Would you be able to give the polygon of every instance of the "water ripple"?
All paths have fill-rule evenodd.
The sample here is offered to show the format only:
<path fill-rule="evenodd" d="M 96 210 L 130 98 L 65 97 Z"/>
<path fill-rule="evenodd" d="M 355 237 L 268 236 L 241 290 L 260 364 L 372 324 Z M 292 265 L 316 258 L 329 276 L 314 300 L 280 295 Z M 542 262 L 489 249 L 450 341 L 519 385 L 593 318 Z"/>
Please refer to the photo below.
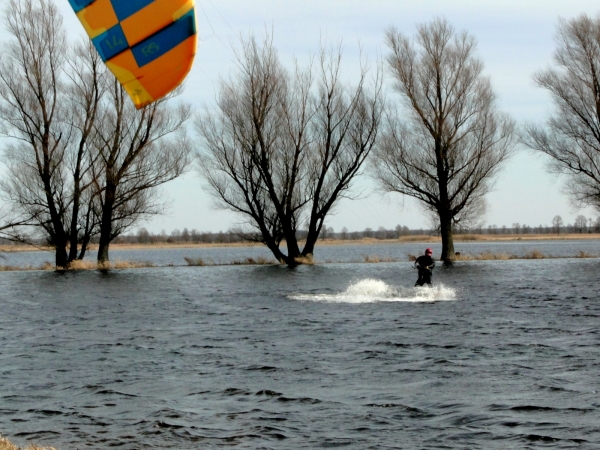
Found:
<path fill-rule="evenodd" d="M 306 449 L 339 447 L 357 449 L 414 448 L 456 449 L 559 448 L 595 449 L 600 447 L 599 360 L 600 283 L 597 260 L 564 260 L 468 262 L 453 268 L 436 268 L 434 289 L 414 289 L 414 271 L 406 264 L 337 264 L 296 268 L 243 266 L 159 268 L 113 272 L 108 277 L 92 272 L 58 276 L 44 272 L 0 273 L 0 432 L 21 446 L 31 441 L 64 449 L 79 448 L 166 449 L 229 448 Z"/>

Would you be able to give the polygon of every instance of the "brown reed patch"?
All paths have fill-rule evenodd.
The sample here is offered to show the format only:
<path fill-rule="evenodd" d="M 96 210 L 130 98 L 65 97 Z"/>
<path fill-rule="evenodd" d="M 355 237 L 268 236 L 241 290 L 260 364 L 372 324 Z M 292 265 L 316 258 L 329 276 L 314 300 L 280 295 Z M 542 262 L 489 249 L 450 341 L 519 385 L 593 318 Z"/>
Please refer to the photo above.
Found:
<path fill-rule="evenodd" d="M 116 261 L 109 264 L 107 268 L 123 269 L 136 268 L 140 268 L 155 267 L 154 263 L 147 261 Z"/>
<path fill-rule="evenodd" d="M 524 259 L 545 259 L 550 258 L 541 252 L 537 250 L 533 250 L 528 252 L 523 256 L 517 256 L 517 255 L 500 252 L 496 252 L 496 253 L 488 251 L 477 254 L 459 254 L 455 255 L 455 260 L 458 261 L 489 260 L 501 260 Z"/>
<path fill-rule="evenodd" d="M 456 254 L 454 260 L 457 261 L 468 261 L 475 260 L 475 256 L 474 255 L 466 254 L 462 254 L 458 253 L 460 254 Z M 409 262 L 413 260 L 409 258 Z M 409 255 L 412 256 L 414 255 Z"/>
<path fill-rule="evenodd" d="M 437 241 L 440 239 L 439 238 L 435 236 L 423 235 L 411 235 L 407 236 L 403 236 L 398 239 L 402 242 L 426 242 Z"/>
<path fill-rule="evenodd" d="M 504 260 L 515 259 L 515 256 L 507 253 L 501 252 L 493 253 L 495 252 L 486 251 L 488 252 L 483 252 L 479 254 L 475 255 L 474 259 L 477 260 Z"/>
<path fill-rule="evenodd" d="M 98 264 L 96 261 L 84 260 L 73 260 L 69 265 L 69 269 L 72 270 L 93 270 L 98 268 Z"/>
<path fill-rule="evenodd" d="M 25 267 L 20 267 L 8 265 L 0 265 L 0 272 L 4 271 L 8 271 L 27 270 L 32 270 L 34 269 L 29 266 Z"/>
<path fill-rule="evenodd" d="M 382 257 L 375 255 L 363 255 L 364 261 L 366 263 L 371 263 L 394 262 L 398 261 L 397 259 L 390 257 Z"/>
<path fill-rule="evenodd" d="M 455 254 L 454 260 L 457 261 L 492 260 L 503 260 L 518 259 L 515 255 L 510 254 L 501 252 L 494 253 L 494 252 L 487 251 L 477 254 Z"/>
<path fill-rule="evenodd" d="M 57 450 L 52 447 L 42 447 L 37 445 L 31 444 L 26 447 L 19 447 L 12 443 L 8 439 L 0 437 L 0 450 Z"/>
<path fill-rule="evenodd" d="M 199 258 L 184 257 L 184 259 L 186 262 L 188 266 L 204 266 L 207 264 L 206 263 L 203 259 L 198 257 Z"/>
<path fill-rule="evenodd" d="M 119 269 L 138 268 L 153 267 L 156 265 L 147 261 L 124 261 L 118 260 L 116 261 L 100 263 L 96 261 L 86 260 L 74 260 L 69 265 L 67 270 L 79 271 L 80 270 L 102 270 Z M 56 270 L 63 270 L 60 268 L 56 268 Z"/>
<path fill-rule="evenodd" d="M 363 255 L 364 261 L 366 263 L 380 263 L 381 261 L 379 257 L 377 256 L 375 256 Z"/>
<path fill-rule="evenodd" d="M 294 261 L 298 264 L 307 265 L 314 265 L 315 263 L 314 259 L 312 254 L 308 254 L 310 255 L 296 257 Z"/>
<path fill-rule="evenodd" d="M 5 271 L 33 271 L 44 270 L 42 271 L 51 270 L 56 270 L 55 266 L 48 262 L 46 262 L 38 266 L 33 266 L 29 265 L 23 266 L 0 265 L 0 272 Z"/>
<path fill-rule="evenodd" d="M 546 257 L 543 253 L 537 250 L 533 250 L 525 254 L 525 259 L 545 259 Z"/>
<path fill-rule="evenodd" d="M 472 234 L 466 234 L 462 235 L 454 235 L 454 240 L 457 241 L 477 241 L 481 240 L 479 236 Z"/>
<path fill-rule="evenodd" d="M 255 259 L 250 257 L 247 258 L 243 260 L 236 260 L 231 263 L 233 265 L 268 265 L 277 264 L 273 261 L 263 257 L 259 257 Z"/>
<path fill-rule="evenodd" d="M 580 250 L 578 254 L 577 253 L 576 258 L 594 258 L 595 256 L 588 253 L 582 250 Z"/>

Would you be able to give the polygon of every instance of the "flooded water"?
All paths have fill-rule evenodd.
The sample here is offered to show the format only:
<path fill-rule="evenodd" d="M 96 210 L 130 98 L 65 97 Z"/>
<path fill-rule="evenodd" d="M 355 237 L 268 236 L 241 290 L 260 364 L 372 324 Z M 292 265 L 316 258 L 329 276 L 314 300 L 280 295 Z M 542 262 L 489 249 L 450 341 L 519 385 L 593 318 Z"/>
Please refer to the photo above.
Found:
<path fill-rule="evenodd" d="M 274 261 L 272 254 L 265 246 L 255 246 L 253 247 L 215 247 L 175 248 L 111 249 L 110 256 L 112 261 L 133 261 L 148 262 L 158 266 L 176 266 L 187 265 L 184 258 L 201 259 L 208 264 L 229 264 L 249 258 Z M 455 249 L 465 255 L 477 255 L 483 253 L 501 253 L 521 257 L 533 252 L 549 257 L 576 257 L 582 253 L 600 258 L 600 240 L 525 241 L 493 242 L 456 242 Z M 318 245 L 314 255 L 316 263 L 349 262 L 364 262 L 366 258 L 380 258 L 381 260 L 408 261 L 408 255 L 421 255 L 426 247 L 432 247 L 434 255 L 441 255 L 441 243 L 392 243 L 383 241 L 370 244 L 354 245 Z M 54 263 L 54 253 L 42 251 L 0 253 L 0 265 L 39 267 L 46 262 Z M 89 252 L 85 259 L 95 260 L 96 256 L 95 252 Z"/>
<path fill-rule="evenodd" d="M 456 449 L 557 448 L 598 449 L 600 444 L 600 259 L 560 259 L 463 262 L 451 268 L 435 268 L 433 289 L 412 287 L 417 275 L 408 262 L 370 264 L 358 263 L 366 249 L 357 247 L 347 262 L 298 267 L 253 266 L 162 267 L 98 273 L 0 272 L 0 432 L 17 444 L 41 443 L 63 449 L 106 448 L 209 449 L 213 448 L 308 449 L 336 447 L 356 449 Z M 578 249 L 556 246 L 564 254 Z"/>

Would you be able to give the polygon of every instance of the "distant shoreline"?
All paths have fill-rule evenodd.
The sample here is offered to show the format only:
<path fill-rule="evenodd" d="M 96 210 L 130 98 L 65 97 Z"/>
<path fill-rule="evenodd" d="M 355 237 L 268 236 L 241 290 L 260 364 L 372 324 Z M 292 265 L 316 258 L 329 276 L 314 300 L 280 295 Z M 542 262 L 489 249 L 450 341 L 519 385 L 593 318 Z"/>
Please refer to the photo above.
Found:
<path fill-rule="evenodd" d="M 600 233 L 571 233 L 567 234 L 521 234 L 515 235 L 501 234 L 463 234 L 454 236 L 455 243 L 476 242 L 511 242 L 544 241 L 577 240 L 593 240 L 600 239 Z M 216 248 L 249 247 L 263 246 L 263 244 L 249 242 L 241 243 L 174 243 L 161 242 L 157 243 L 137 243 L 133 244 L 125 243 L 110 244 L 110 250 L 134 250 L 188 248 Z M 376 245 L 418 243 L 441 243 L 441 238 L 437 236 L 411 235 L 395 239 L 362 238 L 357 240 L 326 239 L 318 241 L 316 246 L 361 245 Z M 18 244 L 20 245 L 0 245 L 0 251 L 5 253 L 37 251 L 53 251 L 52 247 L 39 247 Z M 89 250 L 97 250 L 97 245 L 91 244 Z"/>

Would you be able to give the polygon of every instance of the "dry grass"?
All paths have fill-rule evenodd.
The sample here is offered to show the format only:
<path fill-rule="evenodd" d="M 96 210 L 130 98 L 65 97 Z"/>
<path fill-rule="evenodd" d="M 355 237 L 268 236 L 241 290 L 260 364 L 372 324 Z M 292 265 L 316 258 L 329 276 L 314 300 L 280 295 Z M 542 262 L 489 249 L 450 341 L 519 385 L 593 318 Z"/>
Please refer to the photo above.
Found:
<path fill-rule="evenodd" d="M 67 270 L 100 270 L 121 269 L 136 268 L 153 267 L 155 266 L 152 262 L 138 261 L 119 261 L 119 260 L 111 262 L 99 263 L 95 261 L 81 260 L 76 260 L 71 262 Z M 51 266 L 49 267 L 52 269 L 55 267 Z"/>
<path fill-rule="evenodd" d="M 119 269 L 140 268 L 155 267 L 154 263 L 147 261 L 114 261 L 116 262 L 109 263 L 105 265 L 104 269 L 112 269 L 110 268 Z"/>
<path fill-rule="evenodd" d="M 230 263 L 226 263 L 218 264 L 211 261 L 204 260 L 204 259 L 199 257 L 195 258 L 189 257 L 183 257 L 188 266 L 206 266 L 229 265 L 269 265 L 276 264 L 276 262 L 263 257 L 259 257 L 255 259 L 250 257 L 242 260 L 235 260 Z"/>
<path fill-rule="evenodd" d="M 463 235 L 454 235 L 454 240 L 457 241 L 477 241 L 481 240 L 481 237 L 477 235 L 471 234 L 465 234 Z"/>
<path fill-rule="evenodd" d="M 17 266 L 4 265 L 0 265 L 0 272 L 5 271 L 16 271 L 37 270 L 37 269 L 30 266 L 21 267 Z"/>
<path fill-rule="evenodd" d="M 545 255 L 541 252 L 537 250 L 533 250 L 522 256 L 500 252 L 492 252 L 488 251 L 477 254 L 459 254 L 455 255 L 455 261 L 462 261 L 485 260 L 501 260 L 524 259 L 546 259 L 551 257 Z"/>
<path fill-rule="evenodd" d="M 52 271 L 56 270 L 61 271 L 67 270 L 71 271 L 92 270 L 98 270 L 121 269 L 134 268 L 155 267 L 154 263 L 142 261 L 117 261 L 100 264 L 95 261 L 76 260 L 71 262 L 68 268 L 57 267 L 49 262 L 46 262 L 37 267 L 31 266 L 22 266 L 0 265 L 0 272 L 5 271 L 31 271 L 35 270 L 44 271 Z"/>
<path fill-rule="evenodd" d="M 186 262 L 188 266 L 203 266 L 207 265 L 205 261 L 201 258 L 198 258 L 184 257 L 184 259 Z"/>
<path fill-rule="evenodd" d="M 455 261 L 462 261 L 485 260 L 506 260 L 518 258 L 516 256 L 505 253 L 500 252 L 494 253 L 488 251 L 473 255 L 471 254 L 461 254 L 455 255 Z"/>
<path fill-rule="evenodd" d="M 99 268 L 97 262 L 93 261 L 79 260 L 75 260 L 74 262 L 73 260 L 69 266 L 69 269 L 74 270 L 91 270 Z"/>
<path fill-rule="evenodd" d="M 295 258 L 296 263 L 306 265 L 314 265 L 315 263 L 314 259 L 312 254 L 310 254 L 306 256 L 300 256 Z"/>
<path fill-rule="evenodd" d="M 402 242 L 434 242 L 441 241 L 440 237 L 435 236 L 421 235 L 412 235 L 408 236 L 404 236 L 400 237 L 399 241 Z"/>
<path fill-rule="evenodd" d="M 537 250 L 533 250 L 525 254 L 525 259 L 545 259 L 546 257 L 544 254 Z"/>
<path fill-rule="evenodd" d="M 380 263 L 397 262 L 398 260 L 397 258 L 389 257 L 384 257 L 368 255 L 363 255 L 364 261 L 366 263 Z"/>
<path fill-rule="evenodd" d="M 518 235 L 512 234 L 454 234 L 454 241 L 514 241 L 519 240 L 528 241 L 551 240 L 579 240 L 600 239 L 600 233 L 571 233 L 567 234 L 522 234 Z M 111 243 L 111 249 L 151 249 L 174 248 L 204 248 L 227 247 L 252 247 L 261 246 L 262 244 L 252 242 L 236 243 L 163 243 L 143 244 L 137 243 L 133 244 Z M 319 245 L 353 245 L 398 242 L 441 242 L 440 236 L 420 235 L 407 235 L 398 239 L 380 240 L 373 238 L 364 238 L 356 240 L 348 240 L 334 239 L 319 240 Z M 51 247 L 41 247 L 26 245 L 0 245 L 0 251 L 8 253 L 30 251 L 52 251 Z M 92 250 L 97 248 L 97 244 L 93 244 L 88 247 Z"/>
<path fill-rule="evenodd" d="M 0 450 L 57 450 L 52 447 L 42 447 L 37 445 L 31 444 L 26 447 L 21 447 L 17 446 L 6 439 L 0 436 Z"/>
<path fill-rule="evenodd" d="M 43 270 L 41 271 L 56 270 L 55 266 L 48 262 L 46 262 L 38 266 L 29 266 L 31 265 L 23 266 L 0 265 L 0 272 L 5 271 L 36 271 Z"/>
<path fill-rule="evenodd" d="M 263 257 L 259 257 L 255 259 L 250 257 L 247 258 L 243 260 L 237 260 L 233 261 L 232 265 L 270 265 L 277 264 L 273 261 Z"/>

